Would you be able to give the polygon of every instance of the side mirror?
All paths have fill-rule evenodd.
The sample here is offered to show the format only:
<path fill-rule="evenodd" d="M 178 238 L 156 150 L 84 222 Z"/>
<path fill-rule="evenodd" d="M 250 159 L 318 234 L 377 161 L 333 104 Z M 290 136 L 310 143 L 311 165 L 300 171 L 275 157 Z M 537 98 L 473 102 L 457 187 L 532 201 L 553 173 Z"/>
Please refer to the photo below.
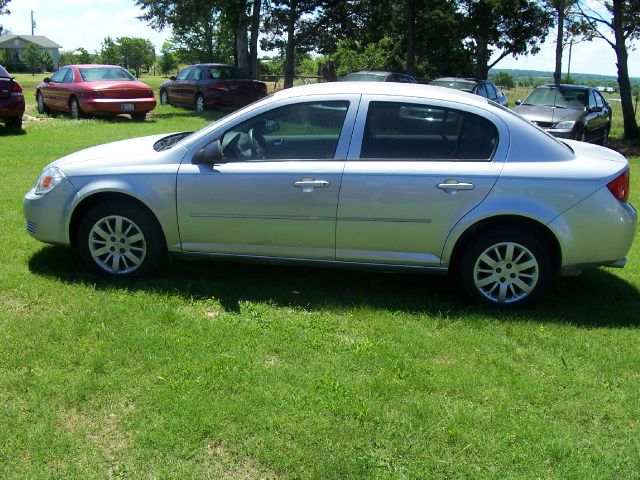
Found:
<path fill-rule="evenodd" d="M 516 100 L 515 103 L 515 105 L 520 105 L 522 102 L 522 100 Z"/>
<path fill-rule="evenodd" d="M 168 78 L 172 81 L 175 81 L 176 79 L 176 77 L 175 76 L 171 76 Z"/>
<path fill-rule="evenodd" d="M 203 164 L 209 164 L 224 163 L 223 160 L 222 149 L 220 139 L 215 141 L 208 144 L 208 145 L 196 152 L 192 158 L 191 162 L 196 165 Z"/>
<path fill-rule="evenodd" d="M 43 81 L 46 83 L 50 83 L 51 81 L 50 77 L 45 77 Z"/>

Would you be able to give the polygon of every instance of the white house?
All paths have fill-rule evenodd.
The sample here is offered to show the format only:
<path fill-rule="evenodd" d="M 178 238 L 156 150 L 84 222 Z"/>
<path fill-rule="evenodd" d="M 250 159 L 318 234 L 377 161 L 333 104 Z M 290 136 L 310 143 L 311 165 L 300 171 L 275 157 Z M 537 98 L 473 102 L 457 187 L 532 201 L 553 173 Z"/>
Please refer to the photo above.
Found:
<path fill-rule="evenodd" d="M 10 70 L 17 70 L 25 67 L 22 55 L 26 49 L 30 44 L 34 44 L 42 51 L 46 51 L 50 56 L 52 60 L 52 66 L 57 69 L 59 61 L 59 50 L 61 46 L 46 37 L 37 35 L 0 35 L 0 49 L 7 52 L 9 60 L 8 65 L 4 65 Z"/>

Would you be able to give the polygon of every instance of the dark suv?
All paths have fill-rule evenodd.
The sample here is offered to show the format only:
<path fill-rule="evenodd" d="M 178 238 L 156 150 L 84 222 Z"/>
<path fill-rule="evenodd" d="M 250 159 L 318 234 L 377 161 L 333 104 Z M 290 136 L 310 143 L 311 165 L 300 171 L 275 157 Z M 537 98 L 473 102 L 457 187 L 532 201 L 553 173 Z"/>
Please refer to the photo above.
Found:
<path fill-rule="evenodd" d="M 607 145 L 611 122 L 612 109 L 604 97 L 594 88 L 586 86 L 560 84 L 560 85 L 549 84 L 537 87 L 522 101 L 517 101 L 515 111 L 551 134 L 557 137 L 572 139 Z"/>
<path fill-rule="evenodd" d="M 200 64 L 188 66 L 160 86 L 160 103 L 164 105 L 171 104 L 192 107 L 199 111 L 209 108 L 224 106 L 241 107 L 267 95 L 267 87 L 265 83 L 251 78 L 244 72 L 231 65 L 213 64 Z"/>
<path fill-rule="evenodd" d="M 17 81 L 0 65 L 0 121 L 4 122 L 6 126 L 19 129 L 22 127 L 22 119 L 25 109 L 25 102 L 23 90 Z"/>
<path fill-rule="evenodd" d="M 451 88 L 479 95 L 506 107 L 508 103 L 508 97 L 496 86 L 491 81 L 471 78 L 443 77 L 432 81 L 429 85 Z"/>

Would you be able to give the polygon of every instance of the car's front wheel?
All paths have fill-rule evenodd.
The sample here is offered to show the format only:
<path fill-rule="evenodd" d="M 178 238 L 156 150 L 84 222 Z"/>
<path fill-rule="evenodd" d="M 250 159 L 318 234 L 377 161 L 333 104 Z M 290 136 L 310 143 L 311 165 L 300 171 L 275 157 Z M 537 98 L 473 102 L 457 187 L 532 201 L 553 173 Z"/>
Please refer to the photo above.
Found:
<path fill-rule="evenodd" d="M 201 112 L 205 110 L 205 102 L 204 98 L 201 94 L 197 94 L 194 101 L 195 109 L 196 111 Z"/>
<path fill-rule="evenodd" d="M 163 233 L 152 215 L 135 203 L 126 201 L 109 201 L 97 205 L 88 212 L 80 223 L 77 234 L 77 243 L 80 255 L 87 266 L 96 272 L 107 276 L 126 277 L 140 276 L 153 272 L 160 266 L 165 255 L 165 246 Z"/>
<path fill-rule="evenodd" d="M 483 234 L 466 246 L 459 263 L 458 272 L 460 282 L 465 291 L 477 301 L 490 305 L 504 307 L 527 304 L 536 300 L 548 284 L 551 276 L 551 267 L 548 249 L 535 237 L 520 230 L 501 229 Z"/>
<path fill-rule="evenodd" d="M 43 95 L 39 90 L 36 96 L 37 106 L 37 111 L 42 114 L 44 114 L 48 113 L 48 108 L 44 102 Z"/>
<path fill-rule="evenodd" d="M 167 90 L 163 89 L 160 92 L 160 104 L 163 105 L 169 105 L 170 103 L 168 94 Z"/>

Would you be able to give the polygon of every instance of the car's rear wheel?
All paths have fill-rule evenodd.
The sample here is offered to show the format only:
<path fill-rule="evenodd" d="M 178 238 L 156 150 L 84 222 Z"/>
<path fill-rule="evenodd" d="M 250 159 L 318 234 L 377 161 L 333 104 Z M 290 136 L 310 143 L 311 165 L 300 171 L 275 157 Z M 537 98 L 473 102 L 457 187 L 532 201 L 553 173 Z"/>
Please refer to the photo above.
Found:
<path fill-rule="evenodd" d="M 49 112 L 48 108 L 44 102 L 43 95 L 39 90 L 36 96 L 37 106 L 37 111 L 42 114 L 45 114 Z"/>
<path fill-rule="evenodd" d="M 78 101 L 76 97 L 72 97 L 70 100 L 69 105 L 69 114 L 72 119 L 77 120 L 83 118 L 83 113 L 81 109 Z"/>
<path fill-rule="evenodd" d="M 201 94 L 197 94 L 194 101 L 195 109 L 196 111 L 201 112 L 205 110 L 205 103 L 204 98 Z"/>
<path fill-rule="evenodd" d="M 608 146 L 609 136 L 609 127 L 606 127 L 602 130 L 604 131 L 602 140 L 601 142 L 602 146 L 606 147 Z"/>
<path fill-rule="evenodd" d="M 8 128 L 16 129 L 18 130 L 22 128 L 22 125 L 23 121 L 22 117 L 18 117 L 13 119 L 7 120 L 5 122 L 5 126 Z"/>
<path fill-rule="evenodd" d="M 81 258 L 89 268 L 100 274 L 117 277 L 132 277 L 148 274 L 156 270 L 162 263 L 165 253 L 164 236 L 155 219 L 146 211 L 135 203 L 126 201 L 110 201 L 99 204 L 88 212 L 79 225 L 77 236 L 77 244 Z"/>
<path fill-rule="evenodd" d="M 549 283 L 551 272 L 549 253 L 545 247 L 536 237 L 519 230 L 503 229 L 482 234 L 470 244 L 465 246 L 458 268 L 459 281 L 466 292 L 475 300 L 488 305 L 503 307 L 512 307 L 530 303 L 536 300 Z"/>
<path fill-rule="evenodd" d="M 170 105 L 169 97 L 168 94 L 167 90 L 163 89 L 160 92 L 160 104 L 163 105 Z"/>
<path fill-rule="evenodd" d="M 147 114 L 147 112 L 135 112 L 137 113 L 133 113 L 129 116 L 131 116 L 132 120 L 140 122 L 144 122 L 146 118 Z"/>

